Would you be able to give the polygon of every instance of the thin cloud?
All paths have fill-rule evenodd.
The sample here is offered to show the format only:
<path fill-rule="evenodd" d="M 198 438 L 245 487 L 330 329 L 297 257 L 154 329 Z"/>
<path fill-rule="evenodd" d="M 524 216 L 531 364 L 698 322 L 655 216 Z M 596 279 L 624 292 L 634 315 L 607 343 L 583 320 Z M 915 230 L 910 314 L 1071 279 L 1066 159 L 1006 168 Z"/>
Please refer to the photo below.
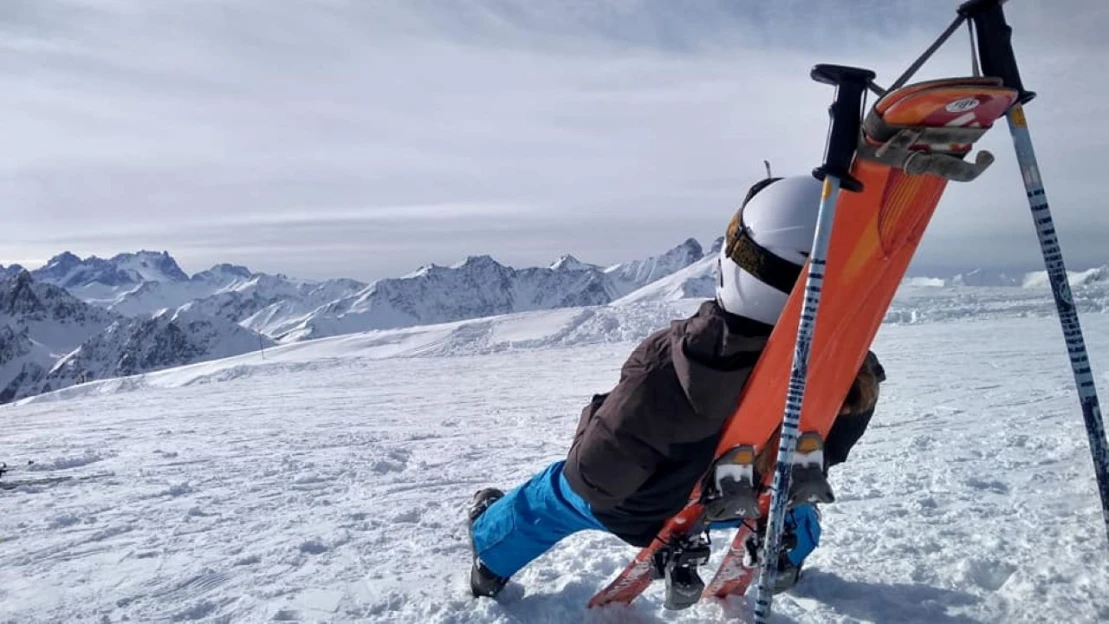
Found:
<path fill-rule="evenodd" d="M 10 149 L 0 153 L 0 214 L 9 235 L 0 240 L 0 263 L 32 262 L 63 250 L 104 255 L 141 247 L 167 249 L 194 271 L 224 260 L 305 277 L 349 276 L 364 279 L 403 274 L 427 262 L 450 263 L 470 254 L 488 253 L 515 264 L 542 264 L 565 252 L 604 264 L 652 254 L 693 235 L 706 244 L 718 235 L 767 158 L 777 173 L 808 172 L 821 159 L 831 90 L 808 79 L 808 71 L 817 61 L 862 65 L 879 71 L 879 83 L 889 83 L 953 17 L 955 4 L 868 1 L 835 8 L 810 0 L 773 3 L 622 1 L 553 3 L 425 0 L 369 3 L 344 0 L 214 1 L 35 0 L 0 5 L 0 108 Z M 1107 51 L 1098 34 L 1109 29 L 1106 10 L 1093 2 L 1069 3 L 1066 15 L 1049 3 L 1006 4 L 1025 83 L 1041 95 L 1027 108 L 1062 238 L 1074 262 L 1103 262 L 1088 232 L 1109 232 L 1109 219 L 1098 203 L 1107 88 L 1098 64 Z M 921 262 L 1034 263 L 1035 246 L 966 244 L 967 240 L 1021 239 L 1032 228 L 1004 123 L 983 142 L 999 160 L 977 183 L 951 186 L 922 246 Z M 965 33 L 953 40 L 919 78 L 970 72 Z"/>

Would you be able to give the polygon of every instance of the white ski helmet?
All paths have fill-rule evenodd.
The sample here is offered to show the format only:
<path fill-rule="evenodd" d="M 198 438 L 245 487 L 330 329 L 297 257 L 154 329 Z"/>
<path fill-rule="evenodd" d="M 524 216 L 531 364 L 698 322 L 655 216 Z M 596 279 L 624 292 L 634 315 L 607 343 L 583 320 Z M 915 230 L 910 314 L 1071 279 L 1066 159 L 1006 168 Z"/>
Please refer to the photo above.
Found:
<path fill-rule="evenodd" d="M 718 260 L 717 302 L 727 312 L 772 325 L 776 323 L 811 251 L 823 184 L 810 174 L 782 178 L 767 178 L 753 186 L 730 222 Z"/>

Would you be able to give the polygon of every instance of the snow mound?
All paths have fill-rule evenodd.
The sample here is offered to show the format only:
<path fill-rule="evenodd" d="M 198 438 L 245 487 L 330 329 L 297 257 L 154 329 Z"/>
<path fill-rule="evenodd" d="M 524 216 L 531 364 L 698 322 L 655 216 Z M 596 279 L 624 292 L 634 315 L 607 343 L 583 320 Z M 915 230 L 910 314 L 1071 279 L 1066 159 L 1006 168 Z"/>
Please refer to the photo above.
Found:
<path fill-rule="evenodd" d="M 1103 284 L 1109 281 L 1109 265 L 1102 266 L 1081 271 L 1067 271 L 1068 284 L 1073 288 Z M 1050 280 L 1046 271 L 1040 271 L 1026 274 L 1022 284 L 1025 288 L 1042 289 L 1050 289 Z"/>
<path fill-rule="evenodd" d="M 902 282 L 902 287 L 928 287 L 937 288 L 946 286 L 946 280 L 941 278 L 925 277 L 907 277 Z"/>

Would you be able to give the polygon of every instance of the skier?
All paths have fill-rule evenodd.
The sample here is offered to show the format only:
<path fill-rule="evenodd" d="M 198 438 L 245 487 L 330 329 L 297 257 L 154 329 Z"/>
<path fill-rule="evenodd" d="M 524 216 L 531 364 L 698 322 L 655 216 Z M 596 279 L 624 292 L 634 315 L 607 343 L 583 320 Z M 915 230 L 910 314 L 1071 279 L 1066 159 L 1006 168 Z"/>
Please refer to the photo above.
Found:
<path fill-rule="evenodd" d="M 472 552 L 471 589 L 475 596 L 496 596 L 512 575 L 567 536 L 588 529 L 606 531 L 635 547 L 647 547 L 666 521 L 685 505 L 692 488 L 711 466 L 724 422 L 735 410 L 741 390 L 760 355 L 811 250 L 822 184 L 810 175 L 779 178 L 769 177 L 753 185 L 729 224 L 718 261 L 719 278 L 714 299 L 704 301 L 696 313 L 648 336 L 628 357 L 616 386 L 607 393 L 595 395 L 583 411 L 566 458 L 555 462 L 506 494 L 495 487 L 483 489 L 474 494 L 469 513 Z M 885 374 L 873 353 L 868 353 L 824 445 L 823 488 L 827 489 L 826 468 L 844 461 L 867 427 Z M 797 581 L 803 561 L 820 542 L 820 514 L 814 504 L 793 505 L 786 520 L 776 591 L 785 591 Z M 735 518 L 713 518 L 710 529 L 737 527 Z"/>

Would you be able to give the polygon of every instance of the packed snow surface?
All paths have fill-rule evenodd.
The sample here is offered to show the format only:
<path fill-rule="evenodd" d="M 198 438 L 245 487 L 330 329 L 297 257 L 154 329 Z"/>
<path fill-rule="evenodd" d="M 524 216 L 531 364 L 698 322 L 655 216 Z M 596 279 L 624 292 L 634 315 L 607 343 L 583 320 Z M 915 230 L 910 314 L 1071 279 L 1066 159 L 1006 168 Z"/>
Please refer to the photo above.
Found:
<path fill-rule="evenodd" d="M 751 598 L 704 602 L 682 612 L 664 611 L 658 582 L 631 606 L 589 611 L 584 603 L 628 562 L 636 550 L 599 531 L 575 534 L 520 573 L 497 601 L 467 595 L 469 556 L 464 514 L 471 492 L 483 486 L 513 487 L 565 453 L 581 409 L 592 393 L 610 388 L 636 339 L 693 308 L 685 304 L 571 309 L 327 338 L 125 379 L 93 382 L 1 407 L 0 460 L 21 467 L 2 481 L 72 476 L 74 480 L 0 490 L 0 622 L 366 622 L 415 623 L 620 622 L 748 622 Z M 874 346 L 888 372 L 877 416 L 847 463 L 831 470 L 838 501 L 824 507 L 822 544 L 808 561 L 807 574 L 791 593 L 775 597 L 773 622 L 1093 622 L 1109 620 L 1109 553 L 1085 436 L 1058 323 L 1045 313 L 977 320 L 920 312 L 928 322 L 884 325 Z M 1109 389 L 1109 317 L 1092 313 L 1082 317 L 1099 385 Z M 710 574 L 732 534 L 716 536 Z"/>

